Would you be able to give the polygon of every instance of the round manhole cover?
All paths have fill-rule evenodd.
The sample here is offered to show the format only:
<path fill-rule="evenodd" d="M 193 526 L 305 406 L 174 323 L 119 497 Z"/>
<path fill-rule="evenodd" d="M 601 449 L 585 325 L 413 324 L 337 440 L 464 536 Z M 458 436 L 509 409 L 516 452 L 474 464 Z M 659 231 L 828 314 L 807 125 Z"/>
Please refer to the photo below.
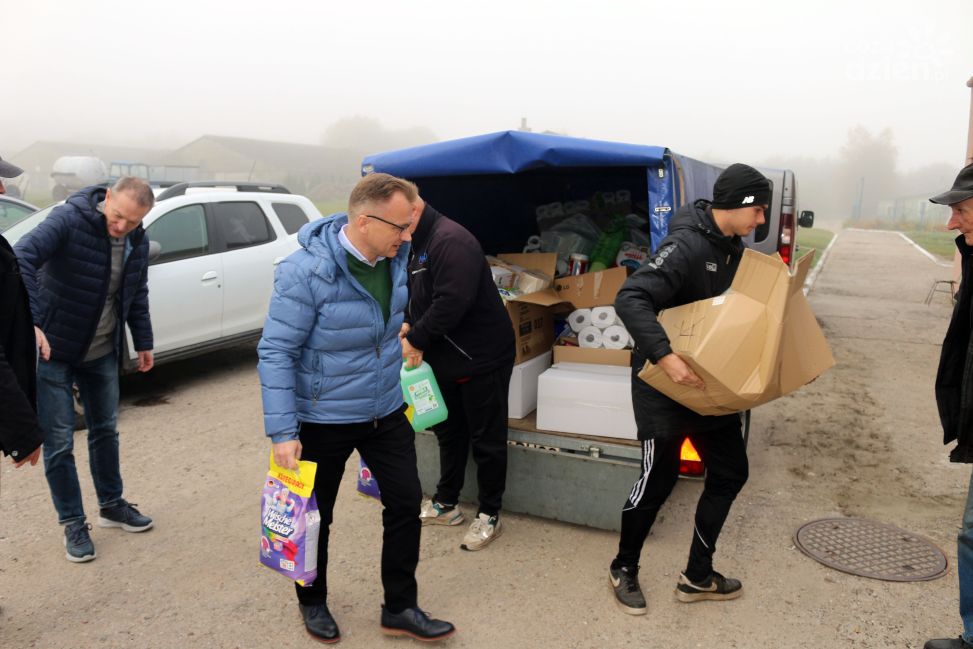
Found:
<path fill-rule="evenodd" d="M 795 534 L 795 545 L 808 556 L 832 568 L 855 575 L 889 581 L 918 581 L 935 579 L 944 575 L 947 569 L 947 560 L 942 550 L 924 538 L 894 526 L 861 519 L 847 518 L 833 518 L 809 522 L 800 527 Z"/>

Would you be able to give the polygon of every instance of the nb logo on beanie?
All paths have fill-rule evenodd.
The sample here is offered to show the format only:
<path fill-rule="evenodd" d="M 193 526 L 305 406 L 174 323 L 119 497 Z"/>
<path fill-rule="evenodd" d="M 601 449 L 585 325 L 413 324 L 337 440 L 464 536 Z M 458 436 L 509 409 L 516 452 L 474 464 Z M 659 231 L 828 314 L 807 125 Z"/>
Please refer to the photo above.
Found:
<path fill-rule="evenodd" d="M 747 196 L 742 199 L 741 203 L 745 205 L 746 204 L 750 204 L 754 202 L 754 196 Z"/>

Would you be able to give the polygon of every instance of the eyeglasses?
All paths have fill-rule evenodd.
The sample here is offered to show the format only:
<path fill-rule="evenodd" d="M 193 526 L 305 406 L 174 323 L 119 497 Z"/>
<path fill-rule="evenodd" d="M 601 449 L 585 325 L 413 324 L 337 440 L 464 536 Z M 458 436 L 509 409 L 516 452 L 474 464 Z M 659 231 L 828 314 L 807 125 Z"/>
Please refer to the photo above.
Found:
<path fill-rule="evenodd" d="M 404 225 L 400 225 L 389 221 L 377 216 L 368 214 L 364 214 L 364 216 L 380 221 L 389 225 L 399 231 L 399 233 L 403 233 L 407 232 L 411 228 L 411 224 Z"/>

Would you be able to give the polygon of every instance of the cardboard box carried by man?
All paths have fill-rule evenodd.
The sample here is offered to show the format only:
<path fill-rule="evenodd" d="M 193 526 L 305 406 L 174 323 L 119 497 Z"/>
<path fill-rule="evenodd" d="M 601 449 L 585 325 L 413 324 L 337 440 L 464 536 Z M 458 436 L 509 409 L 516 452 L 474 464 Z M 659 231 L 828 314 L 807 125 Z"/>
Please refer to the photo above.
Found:
<path fill-rule="evenodd" d="M 665 310 L 658 317 L 669 338 L 672 350 L 684 359 L 706 384 L 703 390 L 673 383 L 661 368 L 648 362 L 638 376 L 667 396 L 702 415 L 721 415 L 746 410 L 787 394 L 812 381 L 834 364 L 833 355 L 803 293 L 803 285 L 813 259 L 813 250 L 800 258 L 792 275 L 779 257 L 746 250 L 729 290 L 722 295 Z"/>

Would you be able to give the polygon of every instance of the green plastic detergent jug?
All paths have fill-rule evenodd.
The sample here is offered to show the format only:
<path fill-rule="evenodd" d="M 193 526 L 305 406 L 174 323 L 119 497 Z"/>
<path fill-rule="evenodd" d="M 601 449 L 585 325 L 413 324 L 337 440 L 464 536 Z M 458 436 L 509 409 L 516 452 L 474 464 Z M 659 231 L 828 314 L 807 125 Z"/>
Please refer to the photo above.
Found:
<path fill-rule="evenodd" d="M 423 361 L 420 365 L 412 369 L 407 369 L 404 362 L 400 371 L 400 380 L 404 398 L 408 406 L 406 414 L 415 431 L 425 430 L 447 419 L 448 413 L 447 408 L 431 367 Z"/>

